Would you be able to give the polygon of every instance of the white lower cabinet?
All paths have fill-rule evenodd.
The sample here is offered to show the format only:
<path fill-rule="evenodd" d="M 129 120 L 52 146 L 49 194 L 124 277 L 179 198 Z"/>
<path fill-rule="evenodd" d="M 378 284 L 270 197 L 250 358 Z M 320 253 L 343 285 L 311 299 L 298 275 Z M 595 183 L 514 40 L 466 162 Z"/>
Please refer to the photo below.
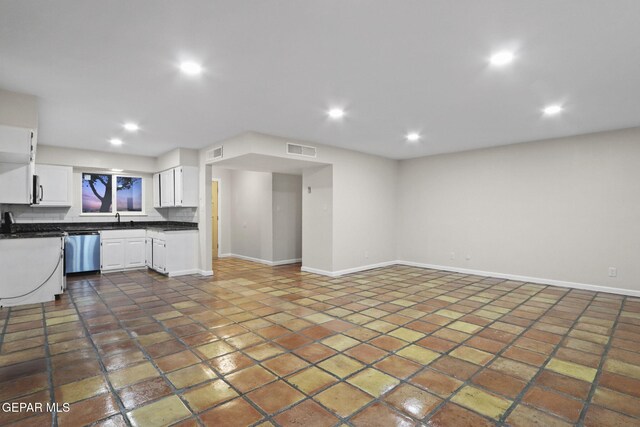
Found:
<path fill-rule="evenodd" d="M 153 247 L 153 239 L 151 238 L 145 238 L 145 263 L 146 267 L 152 268 L 152 264 L 153 258 L 152 259 Z"/>
<path fill-rule="evenodd" d="M 194 274 L 199 272 L 198 265 L 198 230 L 163 231 L 147 230 L 147 245 L 152 245 L 152 257 L 151 268 L 156 271 L 171 276 L 176 276 L 190 274 Z"/>
<path fill-rule="evenodd" d="M 162 273 L 166 273 L 166 245 L 165 241 L 155 238 L 153 241 L 152 267 L 155 270 Z"/>
<path fill-rule="evenodd" d="M 109 230 L 101 231 L 101 271 L 112 271 L 139 268 L 144 268 L 146 263 L 145 230 L 141 229 L 135 230 Z"/>
<path fill-rule="evenodd" d="M 124 255 L 125 251 L 124 249 L 125 239 L 116 239 L 113 238 L 109 239 L 101 239 L 101 271 L 116 270 L 121 270 L 125 268 L 125 257 Z"/>
<path fill-rule="evenodd" d="M 160 273 L 173 276 L 198 273 L 198 230 L 165 231 L 153 230 L 106 230 L 101 232 L 101 271 L 106 272 L 148 267 Z"/>
<path fill-rule="evenodd" d="M 145 262 L 146 251 L 145 250 L 145 238 L 131 238 L 126 240 L 125 247 L 125 268 L 134 268 L 145 267 L 146 263 Z"/>

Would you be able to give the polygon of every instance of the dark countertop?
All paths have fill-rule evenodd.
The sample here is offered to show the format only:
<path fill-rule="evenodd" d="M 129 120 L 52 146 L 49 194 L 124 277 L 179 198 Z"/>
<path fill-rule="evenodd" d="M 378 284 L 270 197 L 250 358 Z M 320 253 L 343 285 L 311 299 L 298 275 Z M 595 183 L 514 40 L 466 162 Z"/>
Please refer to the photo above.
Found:
<path fill-rule="evenodd" d="M 34 238 L 59 238 L 63 237 L 67 235 L 67 233 L 60 231 L 53 231 L 49 232 L 32 232 L 10 233 L 0 233 L 0 240 L 9 239 Z"/>
<path fill-rule="evenodd" d="M 0 234 L 0 239 L 30 238 L 45 237 L 60 237 L 66 234 L 75 234 L 85 232 L 91 232 L 107 230 L 119 230 L 150 229 L 160 231 L 169 231 L 198 230 L 197 223 L 169 221 L 124 221 L 120 223 L 116 222 L 95 222 L 73 223 L 17 223 L 10 226 L 10 230 L 4 228 Z"/>

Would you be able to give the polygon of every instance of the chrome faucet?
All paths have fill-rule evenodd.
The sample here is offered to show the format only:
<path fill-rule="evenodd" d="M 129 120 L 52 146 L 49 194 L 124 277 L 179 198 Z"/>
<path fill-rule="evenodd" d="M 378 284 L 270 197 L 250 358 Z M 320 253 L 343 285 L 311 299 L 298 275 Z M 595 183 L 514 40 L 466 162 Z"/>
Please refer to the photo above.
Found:
<path fill-rule="evenodd" d="M 120 214 L 119 212 L 115 214 L 116 219 L 117 217 L 118 223 L 119 225 L 120 223 Z"/>

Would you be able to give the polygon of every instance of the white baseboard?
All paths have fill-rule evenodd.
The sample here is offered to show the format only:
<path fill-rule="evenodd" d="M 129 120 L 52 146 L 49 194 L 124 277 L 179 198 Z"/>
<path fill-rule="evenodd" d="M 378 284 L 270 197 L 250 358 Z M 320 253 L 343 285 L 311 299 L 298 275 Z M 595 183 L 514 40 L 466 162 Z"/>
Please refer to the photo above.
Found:
<path fill-rule="evenodd" d="M 627 289 L 565 281 L 543 278 L 534 277 L 492 272 L 439 265 L 428 264 L 409 261 L 399 261 L 394 262 L 398 265 L 401 265 L 454 272 L 463 274 L 484 276 L 531 283 L 577 289 L 599 292 L 611 293 L 630 296 L 640 296 L 640 291 Z"/>
<path fill-rule="evenodd" d="M 301 266 L 301 271 L 304 272 L 315 274 L 332 277 L 336 277 L 333 272 L 328 271 L 309 267 L 305 267 L 305 265 Z"/>
<path fill-rule="evenodd" d="M 301 257 L 296 259 L 282 260 L 277 261 L 273 261 L 272 264 L 274 266 L 286 265 L 291 264 L 298 263 L 302 261 Z"/>
<path fill-rule="evenodd" d="M 198 269 L 191 269 L 189 270 L 184 270 L 174 271 L 167 274 L 169 278 L 170 277 L 182 276 L 185 275 L 198 274 L 202 271 Z"/>
<path fill-rule="evenodd" d="M 259 263 L 270 266 L 277 266 L 291 264 L 303 261 L 301 258 L 295 259 L 275 261 L 271 261 L 242 255 L 232 253 L 220 254 L 218 258 L 225 258 L 232 257 Z"/>
<path fill-rule="evenodd" d="M 610 293 L 629 296 L 640 297 L 640 290 L 634 290 L 597 285 L 551 279 L 485 271 L 461 268 L 449 266 L 431 264 L 400 260 L 395 260 L 334 271 L 330 271 L 304 266 L 301 267 L 301 271 L 330 277 L 336 277 L 368 270 L 396 265 L 400 265 L 453 272 L 470 275 L 484 276 L 544 285 L 548 285 L 569 288 L 598 292 Z M 271 262 L 233 254 L 226 254 L 226 255 L 270 265 L 275 265 Z M 290 262 L 300 262 L 300 260 L 293 260 Z"/>
<path fill-rule="evenodd" d="M 398 261 L 388 261 L 372 264 L 361 266 L 340 270 L 331 273 L 336 277 L 368 270 L 396 265 Z"/>
<path fill-rule="evenodd" d="M 259 263 L 263 264 L 270 265 L 270 261 L 265 260 L 257 258 L 231 253 L 227 253 L 219 256 L 221 258 L 229 258 L 231 257 Z"/>
<path fill-rule="evenodd" d="M 116 269 L 104 270 L 100 270 L 100 274 L 107 274 L 119 272 L 129 272 L 137 270 L 145 270 L 149 267 L 145 266 L 139 266 L 127 268 Z"/>
<path fill-rule="evenodd" d="M 213 274 L 214 274 L 212 270 L 198 270 L 198 273 L 203 276 L 213 276 Z"/>
<path fill-rule="evenodd" d="M 355 267 L 352 268 L 334 271 L 329 271 L 317 269 L 309 267 L 302 266 L 300 271 L 332 277 L 338 277 L 343 275 L 355 273 L 368 270 L 396 265 L 398 261 L 387 261 L 384 262 Z"/>

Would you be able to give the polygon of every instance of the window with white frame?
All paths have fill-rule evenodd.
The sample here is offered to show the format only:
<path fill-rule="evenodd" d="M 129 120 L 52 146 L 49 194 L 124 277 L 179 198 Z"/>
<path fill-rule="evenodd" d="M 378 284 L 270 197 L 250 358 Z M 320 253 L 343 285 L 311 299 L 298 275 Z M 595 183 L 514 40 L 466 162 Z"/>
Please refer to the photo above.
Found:
<path fill-rule="evenodd" d="M 101 215 L 118 213 L 129 214 L 144 214 L 143 181 L 142 177 L 130 176 L 122 176 L 100 173 L 82 173 L 82 214 L 90 214 Z"/>

